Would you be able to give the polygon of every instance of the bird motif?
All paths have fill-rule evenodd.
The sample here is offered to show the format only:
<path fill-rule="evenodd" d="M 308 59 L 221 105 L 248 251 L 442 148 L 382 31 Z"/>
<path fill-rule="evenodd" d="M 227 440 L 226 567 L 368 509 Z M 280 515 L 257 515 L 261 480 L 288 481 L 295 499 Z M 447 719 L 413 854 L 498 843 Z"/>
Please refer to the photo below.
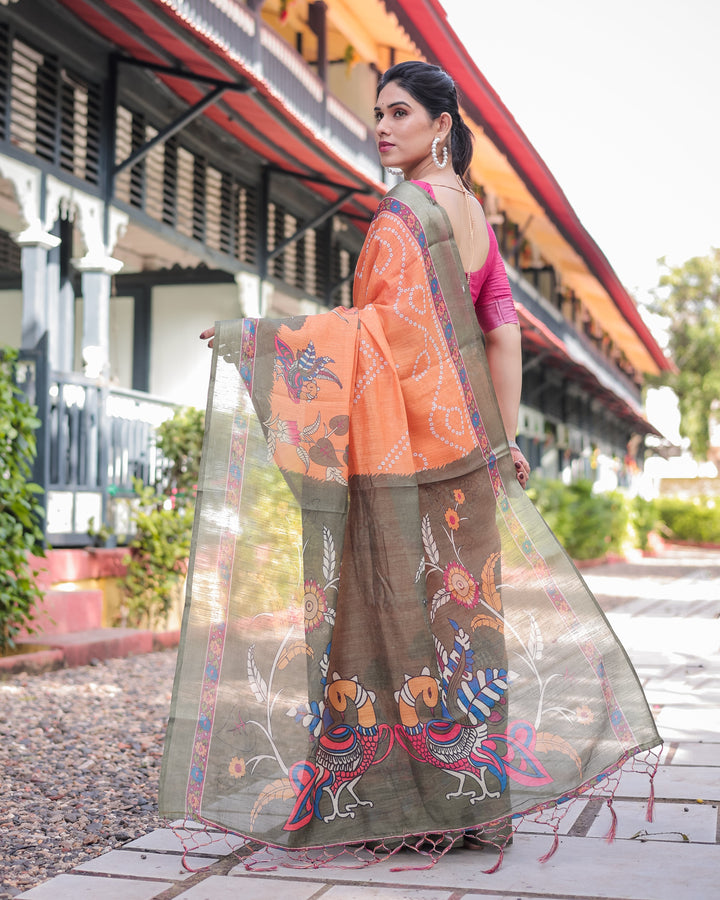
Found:
<path fill-rule="evenodd" d="M 416 703 L 420 697 L 429 709 L 434 709 L 439 702 L 440 693 L 436 679 L 430 675 L 430 670 L 426 666 L 420 676 L 406 676 L 402 689 L 394 694 L 398 706 L 401 723 L 394 726 L 397 740 L 414 759 L 426 762 L 456 777 L 459 783 L 456 791 L 447 793 L 446 800 L 466 796 L 472 804 L 488 797 L 497 798 L 507 782 L 502 768 L 498 766 L 495 754 L 483 754 L 481 748 L 482 739 L 487 735 L 487 728 L 483 726 L 470 727 L 461 725 L 450 719 L 433 719 L 424 724 L 419 721 Z M 491 791 L 486 782 L 486 774 L 489 768 L 500 782 L 500 791 Z M 480 793 L 475 789 L 463 790 L 468 777 L 477 783 Z"/>
<path fill-rule="evenodd" d="M 298 404 L 302 398 L 309 401 L 316 397 L 319 390 L 317 383 L 318 379 L 330 380 L 342 388 L 342 383 L 334 373 L 327 368 L 327 363 L 334 363 L 333 359 L 327 356 L 316 356 L 314 344 L 311 340 L 305 349 L 298 349 L 293 356 L 293 349 L 276 336 L 275 341 L 276 354 L 275 361 L 275 377 L 284 380 L 290 398 Z"/>
<path fill-rule="evenodd" d="M 336 672 L 325 690 L 328 705 L 343 715 L 350 700 L 357 710 L 357 726 L 351 726 L 343 722 L 332 725 L 320 736 L 314 761 L 304 760 L 294 764 L 288 771 L 297 799 L 293 809 L 284 827 L 288 830 L 296 830 L 309 822 L 314 816 L 328 822 L 338 817 L 354 817 L 357 806 L 373 806 L 372 801 L 360 800 L 355 791 L 357 783 L 370 766 L 382 762 L 391 751 L 394 741 L 393 729 L 387 724 L 378 725 L 374 708 L 375 694 L 365 689 L 355 676 L 351 679 L 342 679 Z M 319 812 L 320 801 L 326 793 L 332 802 L 332 811 L 324 816 Z M 382 756 L 376 759 L 381 740 L 386 735 L 389 743 Z M 340 809 L 341 796 L 350 794 L 349 801 Z"/>
<path fill-rule="evenodd" d="M 466 796 L 473 805 L 487 797 L 498 798 L 507 785 L 508 777 L 522 784 L 546 784 L 553 780 L 534 754 L 536 734 L 534 727 L 528 723 L 519 721 L 512 724 L 504 734 L 488 734 L 487 723 L 470 726 L 462 725 L 450 718 L 432 719 L 426 723 L 420 723 L 417 712 L 417 703 L 420 698 L 430 710 L 434 709 L 440 699 L 440 690 L 436 680 L 426 666 L 420 676 L 406 676 L 402 689 L 395 694 L 401 721 L 395 727 L 396 739 L 414 759 L 426 762 L 456 777 L 459 783 L 456 791 L 447 793 L 446 800 Z M 485 779 L 489 771 L 496 780 L 499 790 L 491 792 Z M 464 790 L 468 777 L 480 787 L 480 794 L 475 787 Z"/>

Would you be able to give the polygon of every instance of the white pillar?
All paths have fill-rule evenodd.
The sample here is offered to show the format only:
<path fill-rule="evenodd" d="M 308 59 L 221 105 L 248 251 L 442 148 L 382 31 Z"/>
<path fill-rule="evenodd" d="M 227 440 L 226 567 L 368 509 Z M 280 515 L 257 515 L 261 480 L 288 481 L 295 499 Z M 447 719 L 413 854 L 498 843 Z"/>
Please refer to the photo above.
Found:
<path fill-rule="evenodd" d="M 122 267 L 122 262 L 109 256 L 103 257 L 86 257 L 75 262 L 75 266 L 81 273 L 81 282 L 83 301 L 82 357 L 85 373 L 88 377 L 95 378 L 108 375 L 109 361 L 110 300 L 112 278 Z"/>
<path fill-rule="evenodd" d="M 60 238 L 47 232 L 36 224 L 13 237 L 21 249 L 22 285 L 23 298 L 21 347 L 26 348 L 34 347 L 49 327 L 48 314 L 48 251 L 58 246 L 60 242 Z"/>

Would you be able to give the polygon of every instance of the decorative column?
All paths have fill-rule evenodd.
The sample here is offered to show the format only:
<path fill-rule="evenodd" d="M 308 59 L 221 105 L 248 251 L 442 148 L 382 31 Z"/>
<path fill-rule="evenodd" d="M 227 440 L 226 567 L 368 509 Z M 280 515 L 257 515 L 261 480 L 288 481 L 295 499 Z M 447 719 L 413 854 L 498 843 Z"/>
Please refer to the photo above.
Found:
<path fill-rule="evenodd" d="M 82 258 L 72 260 L 72 264 L 81 276 L 81 291 L 83 299 L 83 319 L 81 353 L 84 371 L 87 376 L 92 378 L 107 377 L 109 370 L 110 302 L 112 277 L 122 269 L 123 262 L 113 257 L 111 252 L 121 231 L 126 227 L 128 216 L 112 207 L 105 213 L 104 203 L 100 199 L 68 186 L 50 177 L 48 181 L 48 193 L 59 200 L 65 209 L 70 210 L 81 233 L 87 251 Z M 105 233 L 110 237 L 106 245 Z"/>
<path fill-rule="evenodd" d="M 90 379 L 108 375 L 109 362 L 110 300 L 112 277 L 122 269 L 123 262 L 108 255 L 93 257 L 86 257 L 75 262 L 75 267 L 81 274 L 81 285 L 83 301 L 82 357 L 85 373 Z"/>
<path fill-rule="evenodd" d="M 13 237 L 21 249 L 22 286 L 23 296 L 21 348 L 33 348 L 48 329 L 48 301 L 47 297 L 48 271 L 48 252 L 59 245 L 60 238 L 45 231 L 39 222 L 35 222 L 27 229 Z"/>
<path fill-rule="evenodd" d="M 48 251 L 58 246 L 60 238 L 50 233 L 47 224 L 43 220 L 46 190 L 46 177 L 39 169 L 0 154 L 0 176 L 12 182 L 19 206 L 18 225 L 20 230 L 11 236 L 21 248 L 21 260 L 23 297 L 21 347 L 26 348 L 34 347 L 48 328 L 47 285 Z"/>

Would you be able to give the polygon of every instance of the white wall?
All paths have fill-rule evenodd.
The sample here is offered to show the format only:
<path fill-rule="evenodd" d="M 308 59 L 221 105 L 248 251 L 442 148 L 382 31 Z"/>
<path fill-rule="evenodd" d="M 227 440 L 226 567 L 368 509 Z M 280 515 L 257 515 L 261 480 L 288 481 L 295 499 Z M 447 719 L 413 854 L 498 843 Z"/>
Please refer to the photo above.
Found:
<path fill-rule="evenodd" d="M 162 286 L 153 288 L 152 301 L 152 333 L 150 355 L 150 393 L 183 404 L 205 409 L 210 370 L 211 354 L 205 342 L 199 340 L 199 333 L 217 321 L 239 318 L 241 314 L 237 284 L 232 283 L 216 285 Z"/>
<path fill-rule="evenodd" d="M 133 339 L 134 307 L 134 297 L 110 297 L 110 332 L 109 339 L 110 379 L 113 384 L 128 389 L 132 387 Z"/>
<path fill-rule="evenodd" d="M 22 328 L 22 292 L 17 290 L 0 291 L 0 346 L 8 346 L 19 348 L 21 342 Z"/>
<path fill-rule="evenodd" d="M 377 76 L 368 65 L 358 63 L 348 71 L 345 65 L 330 65 L 328 76 L 328 87 L 331 93 L 349 109 L 372 131 L 375 126 L 373 110 L 377 86 Z"/>
<path fill-rule="evenodd" d="M 117 297 L 111 296 L 109 315 L 109 346 L 108 350 L 110 362 L 109 377 L 112 385 L 128 389 L 132 388 L 133 341 L 134 297 Z M 82 349 L 83 317 L 83 297 L 75 298 L 75 312 L 74 331 L 75 335 L 73 371 L 83 372 Z"/>

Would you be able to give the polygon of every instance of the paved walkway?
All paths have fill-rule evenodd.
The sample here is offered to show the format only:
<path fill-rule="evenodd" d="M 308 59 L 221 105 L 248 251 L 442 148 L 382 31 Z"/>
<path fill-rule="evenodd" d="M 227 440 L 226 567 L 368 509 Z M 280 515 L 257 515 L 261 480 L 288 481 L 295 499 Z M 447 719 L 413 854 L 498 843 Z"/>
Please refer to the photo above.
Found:
<path fill-rule="evenodd" d="M 288 870 L 248 873 L 221 836 L 188 861 L 190 865 L 205 868 L 192 874 L 181 867 L 181 845 L 171 829 L 160 829 L 18 896 L 26 900 L 237 900 L 424 900 L 653 900 L 715 900 L 720 894 L 720 551 L 672 548 L 661 558 L 597 567 L 584 573 L 639 671 L 665 743 L 656 780 L 655 822 L 645 822 L 646 779 L 631 772 L 622 781 L 614 804 L 619 820 L 617 838 L 611 846 L 603 838 L 610 822 L 607 809 L 578 801 L 565 818 L 558 851 L 546 864 L 537 861 L 549 848 L 550 838 L 539 826 L 523 825 L 497 874 L 484 875 L 481 870 L 494 863 L 494 855 L 464 850 L 451 851 L 430 870 L 391 872 L 392 867 L 415 864 L 418 857 L 407 855 L 362 869 Z"/>

